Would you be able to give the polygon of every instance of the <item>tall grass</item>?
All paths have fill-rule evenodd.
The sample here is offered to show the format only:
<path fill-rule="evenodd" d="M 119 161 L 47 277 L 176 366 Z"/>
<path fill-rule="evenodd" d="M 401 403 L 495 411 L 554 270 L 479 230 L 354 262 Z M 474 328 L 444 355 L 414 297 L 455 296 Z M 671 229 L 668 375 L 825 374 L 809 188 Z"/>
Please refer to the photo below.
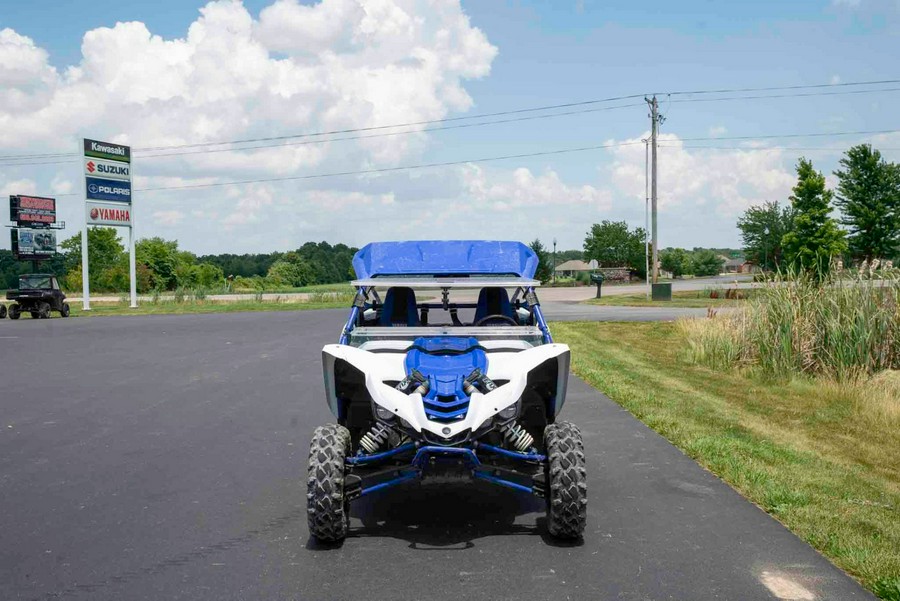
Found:
<path fill-rule="evenodd" d="M 860 273 L 841 279 L 833 276 L 823 279 L 802 274 L 776 278 L 754 294 L 743 309 L 734 314 L 709 320 L 686 321 L 680 324 L 693 360 L 714 367 L 750 367 L 774 377 L 789 377 L 801 374 L 821 376 L 841 382 L 863 379 L 882 371 L 900 369 L 900 279 L 891 274 L 875 279 Z"/>

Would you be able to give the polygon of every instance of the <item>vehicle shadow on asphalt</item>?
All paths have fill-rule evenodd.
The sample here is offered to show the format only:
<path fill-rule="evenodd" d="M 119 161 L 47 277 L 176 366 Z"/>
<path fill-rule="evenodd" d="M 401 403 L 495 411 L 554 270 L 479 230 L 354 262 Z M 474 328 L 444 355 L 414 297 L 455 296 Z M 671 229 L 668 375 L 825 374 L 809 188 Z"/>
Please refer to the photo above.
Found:
<path fill-rule="evenodd" d="M 351 522 L 346 544 L 352 545 L 352 539 L 370 537 L 391 537 L 408 542 L 411 549 L 424 551 L 435 550 L 467 550 L 475 547 L 478 539 L 494 536 L 540 536 L 547 545 L 566 547 L 583 545 L 583 541 L 560 541 L 549 536 L 546 529 L 545 503 L 543 499 L 488 484 L 466 480 L 466 481 L 411 483 L 365 497 L 353 502 L 351 506 Z M 325 546 L 311 539 L 306 548 L 317 550 L 340 548 L 342 544 Z"/>

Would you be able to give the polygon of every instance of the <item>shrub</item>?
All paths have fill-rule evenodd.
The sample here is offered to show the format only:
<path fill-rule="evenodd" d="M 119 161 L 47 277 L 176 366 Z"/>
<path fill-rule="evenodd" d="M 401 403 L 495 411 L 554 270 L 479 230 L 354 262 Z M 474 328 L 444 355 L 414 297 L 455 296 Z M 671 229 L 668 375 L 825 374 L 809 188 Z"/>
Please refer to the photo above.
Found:
<path fill-rule="evenodd" d="M 777 278 L 765 287 L 755 290 L 746 307 L 737 314 L 719 319 L 682 324 L 693 360 L 716 367 L 749 366 L 776 377 L 788 377 L 798 374 L 820 375 L 840 381 L 853 380 L 890 369 L 900 369 L 900 280 L 893 278 L 874 280 L 857 275 L 848 281 L 840 281 L 832 277 L 804 273 L 795 276 Z"/>

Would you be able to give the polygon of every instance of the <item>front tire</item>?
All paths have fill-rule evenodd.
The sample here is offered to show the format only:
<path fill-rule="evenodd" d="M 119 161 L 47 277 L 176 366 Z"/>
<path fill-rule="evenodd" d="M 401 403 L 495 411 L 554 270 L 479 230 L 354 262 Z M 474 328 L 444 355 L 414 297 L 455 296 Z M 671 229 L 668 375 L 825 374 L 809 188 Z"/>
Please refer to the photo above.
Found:
<path fill-rule="evenodd" d="M 51 316 L 51 307 L 49 303 L 44 302 L 39 305 L 38 315 L 40 319 L 49 319 Z"/>
<path fill-rule="evenodd" d="M 0 319 L 2 319 L 6 318 L 7 313 L 7 309 L 5 305 L 0 305 Z"/>
<path fill-rule="evenodd" d="M 20 318 L 21 312 L 20 306 L 18 304 L 14 304 L 9 306 L 8 310 L 8 314 L 9 318 L 13 320 L 17 320 Z"/>
<path fill-rule="evenodd" d="M 308 465 L 307 500 L 308 523 L 310 534 L 320 541 L 333 542 L 343 540 L 347 534 L 349 522 L 349 504 L 344 496 L 345 460 L 350 451 L 350 432 L 342 426 L 334 424 L 317 427 L 311 439 Z"/>
<path fill-rule="evenodd" d="M 70 313 L 70 307 L 68 303 L 63 303 L 61 307 L 60 312 L 61 317 L 65 318 L 69 317 Z"/>
<path fill-rule="evenodd" d="M 586 525 L 587 494 L 586 465 L 582 435 L 576 425 L 566 422 L 559 422 L 546 426 L 544 433 L 547 455 L 547 524 L 549 532 L 552 536 L 562 539 L 576 539 L 582 536 Z"/>

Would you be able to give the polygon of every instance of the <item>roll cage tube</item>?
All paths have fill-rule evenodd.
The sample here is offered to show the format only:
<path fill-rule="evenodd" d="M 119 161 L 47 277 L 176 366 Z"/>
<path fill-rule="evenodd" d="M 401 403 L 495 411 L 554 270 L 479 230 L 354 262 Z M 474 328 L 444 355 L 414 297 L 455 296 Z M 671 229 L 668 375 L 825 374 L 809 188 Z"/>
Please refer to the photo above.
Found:
<path fill-rule="evenodd" d="M 544 342 L 548 344 L 553 343 L 549 328 L 542 312 L 537 296 L 533 287 L 529 287 L 526 291 L 526 300 L 531 308 L 537 322 L 537 324 L 543 335 Z"/>
<path fill-rule="evenodd" d="M 349 317 L 343 329 L 339 340 L 339 344 L 345 345 L 349 344 L 349 337 L 350 333 L 357 321 L 360 309 L 365 306 L 365 301 L 367 297 L 365 288 L 360 287 L 357 292 Z"/>
<path fill-rule="evenodd" d="M 365 287 L 359 287 L 348 319 L 344 326 L 339 340 L 339 344 L 345 345 L 349 344 L 349 337 L 358 320 L 360 310 L 366 306 L 366 300 L 368 297 L 367 291 Z M 549 327 L 543 315 L 534 287 L 529 287 L 525 289 L 525 299 L 535 318 L 535 320 L 542 334 L 544 343 L 549 344 L 553 342 Z M 443 304 L 448 305 L 447 294 L 448 290 L 443 289 Z M 514 296 L 514 298 L 518 296 L 518 290 Z"/>

